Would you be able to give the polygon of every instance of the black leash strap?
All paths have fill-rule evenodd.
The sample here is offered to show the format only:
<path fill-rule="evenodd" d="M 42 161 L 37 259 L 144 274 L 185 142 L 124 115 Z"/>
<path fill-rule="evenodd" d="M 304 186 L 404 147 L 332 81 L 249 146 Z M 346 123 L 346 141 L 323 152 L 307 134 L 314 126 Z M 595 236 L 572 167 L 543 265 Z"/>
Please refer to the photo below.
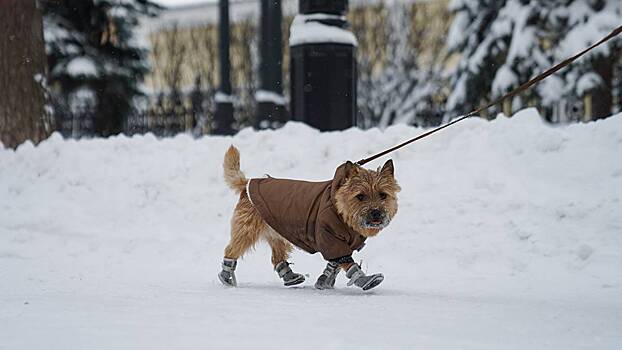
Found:
<path fill-rule="evenodd" d="M 588 52 L 622 33 L 622 26 L 620 26 L 598 42 L 571 57 L 570 57 L 542 73 L 515 89 L 490 103 L 448 123 L 431 130 L 404 142 L 367 158 L 362 159 L 356 162 L 357 165 L 363 165 L 396 150 L 428 136 L 434 133 L 459 122 L 468 118 L 472 117 L 489 108 L 500 103 L 504 100 L 523 92 L 529 88 L 550 76 L 573 62 Z"/>

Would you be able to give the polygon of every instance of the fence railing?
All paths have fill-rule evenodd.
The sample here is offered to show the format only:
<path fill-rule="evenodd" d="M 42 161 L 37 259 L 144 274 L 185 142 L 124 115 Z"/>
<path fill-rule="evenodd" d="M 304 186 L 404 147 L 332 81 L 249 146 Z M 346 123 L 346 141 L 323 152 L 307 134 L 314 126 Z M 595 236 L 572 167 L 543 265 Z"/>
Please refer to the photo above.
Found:
<path fill-rule="evenodd" d="M 193 103 L 178 104 L 162 103 L 158 101 L 151 103 L 148 108 L 140 110 L 133 110 L 124 120 L 121 126 L 121 132 L 127 135 L 151 133 L 159 137 L 167 137 L 182 133 L 190 133 L 196 136 L 211 133 L 214 114 L 213 105 Z M 90 106 L 72 110 L 55 108 L 56 129 L 65 137 L 76 138 L 97 136 L 103 134 L 97 129 L 97 125 L 106 124 L 96 119 L 98 114 L 94 107 Z M 546 108 L 540 106 L 540 110 L 546 121 L 553 124 L 561 124 L 591 121 L 594 117 L 591 113 L 592 95 L 588 94 L 583 98 L 565 98 Z M 422 127 L 433 127 L 439 125 L 443 120 L 443 111 L 434 109 L 434 104 L 418 111 L 416 118 L 405 121 L 402 116 L 396 116 L 391 119 L 388 124 L 407 122 Z M 236 106 L 236 129 L 252 125 L 253 111 L 255 107 L 251 104 Z M 359 127 L 368 128 L 378 126 L 376 121 L 360 122 L 370 118 L 360 118 L 364 111 L 359 110 Z M 512 109 L 506 110 L 499 109 L 507 114 L 511 114 L 517 111 Z M 538 107 L 536 103 L 530 106 Z"/>
<path fill-rule="evenodd" d="M 122 132 L 127 135 L 151 133 L 157 136 L 162 137 L 173 136 L 180 133 L 187 132 L 195 134 L 200 134 L 209 133 L 209 125 L 207 116 L 203 113 L 192 112 L 192 110 L 183 108 L 178 108 L 174 110 L 160 110 L 134 111 L 124 120 L 122 127 Z M 91 137 L 100 134 L 94 125 L 97 125 L 96 114 L 94 110 L 81 110 L 79 111 L 55 111 L 56 128 L 63 136 L 72 138 Z"/>

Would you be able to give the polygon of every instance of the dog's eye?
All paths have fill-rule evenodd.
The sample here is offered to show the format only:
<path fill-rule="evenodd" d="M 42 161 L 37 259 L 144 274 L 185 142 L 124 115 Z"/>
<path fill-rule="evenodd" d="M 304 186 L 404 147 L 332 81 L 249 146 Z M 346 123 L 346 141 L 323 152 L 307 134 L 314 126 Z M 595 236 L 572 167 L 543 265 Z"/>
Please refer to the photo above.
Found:
<path fill-rule="evenodd" d="M 382 192 L 379 194 L 379 195 L 381 199 L 381 200 L 385 200 L 388 196 L 386 193 Z"/>
<path fill-rule="evenodd" d="M 361 193 L 362 194 L 359 194 L 355 197 L 360 201 L 362 201 L 366 199 L 367 197 L 366 195 Z"/>

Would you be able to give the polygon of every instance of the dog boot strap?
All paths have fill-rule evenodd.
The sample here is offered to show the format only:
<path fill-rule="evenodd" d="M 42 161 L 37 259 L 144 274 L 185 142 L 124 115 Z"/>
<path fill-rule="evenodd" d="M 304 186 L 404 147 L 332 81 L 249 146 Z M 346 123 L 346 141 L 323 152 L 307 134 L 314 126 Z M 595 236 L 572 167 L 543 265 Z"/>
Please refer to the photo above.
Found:
<path fill-rule="evenodd" d="M 281 262 L 275 266 L 275 269 L 280 278 L 284 278 L 287 274 L 293 272 L 289 266 L 289 264 L 287 261 L 283 261 Z"/>
<path fill-rule="evenodd" d="M 223 271 L 231 272 L 235 271 L 237 264 L 237 260 L 228 258 L 223 258 L 222 267 Z"/>
<path fill-rule="evenodd" d="M 322 274 L 318 278 L 315 284 L 315 288 L 321 290 L 326 289 L 330 289 L 334 288 L 336 277 L 340 270 L 339 264 L 332 262 L 328 262 L 328 263 Z"/>
<path fill-rule="evenodd" d="M 350 286 L 356 283 L 356 281 L 360 279 L 361 278 L 366 276 L 365 274 L 360 268 L 358 264 L 354 264 L 347 270 L 346 275 L 350 280 L 347 285 Z"/>
<path fill-rule="evenodd" d="M 329 277 L 338 273 L 340 268 L 338 264 L 332 262 L 328 262 L 323 274 Z"/>

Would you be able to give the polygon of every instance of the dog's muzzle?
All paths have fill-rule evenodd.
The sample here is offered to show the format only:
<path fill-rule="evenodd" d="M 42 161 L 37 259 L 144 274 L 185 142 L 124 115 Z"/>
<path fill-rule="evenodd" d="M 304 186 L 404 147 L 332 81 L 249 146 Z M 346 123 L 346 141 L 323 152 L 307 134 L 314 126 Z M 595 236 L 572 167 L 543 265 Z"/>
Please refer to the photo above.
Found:
<path fill-rule="evenodd" d="M 362 226 L 369 229 L 370 228 L 381 229 L 388 225 L 389 219 L 385 212 L 379 209 L 371 209 L 368 213 L 363 221 L 363 225 Z"/>

